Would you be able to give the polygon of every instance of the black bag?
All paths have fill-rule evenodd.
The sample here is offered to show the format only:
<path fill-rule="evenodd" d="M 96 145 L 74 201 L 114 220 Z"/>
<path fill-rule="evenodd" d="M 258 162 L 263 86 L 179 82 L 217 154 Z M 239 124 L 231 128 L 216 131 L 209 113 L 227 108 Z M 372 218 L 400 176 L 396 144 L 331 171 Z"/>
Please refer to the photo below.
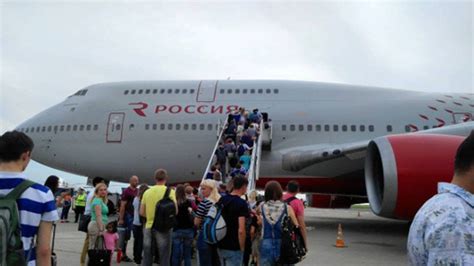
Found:
<path fill-rule="evenodd" d="M 52 240 L 51 257 L 51 266 L 57 266 L 57 256 L 55 252 L 54 251 L 55 239 L 56 229 L 56 225 L 54 222 L 53 227 L 53 235 Z"/>
<path fill-rule="evenodd" d="M 87 233 L 88 231 L 88 225 L 91 220 L 91 215 L 84 215 L 84 214 L 80 216 L 80 218 L 78 226 L 78 231 L 81 231 Z"/>
<path fill-rule="evenodd" d="M 281 227 L 281 242 L 280 255 L 278 263 L 283 264 L 295 264 L 302 261 L 305 257 L 307 251 L 305 245 L 300 229 L 293 224 L 288 214 L 283 219 Z"/>
<path fill-rule="evenodd" d="M 96 240 L 95 247 L 95 249 L 89 249 L 88 252 L 89 261 L 88 262 L 88 266 L 110 266 L 111 260 L 111 256 L 112 252 L 111 251 L 106 249 L 105 246 L 105 241 L 103 237 L 104 236 L 98 236 Z M 98 245 L 98 242 L 102 242 L 101 245 Z"/>
<path fill-rule="evenodd" d="M 167 187 L 164 197 L 156 204 L 155 210 L 155 214 L 153 223 L 152 228 L 160 232 L 167 232 L 171 229 L 176 225 L 176 207 L 174 202 L 169 196 L 171 188 Z"/>

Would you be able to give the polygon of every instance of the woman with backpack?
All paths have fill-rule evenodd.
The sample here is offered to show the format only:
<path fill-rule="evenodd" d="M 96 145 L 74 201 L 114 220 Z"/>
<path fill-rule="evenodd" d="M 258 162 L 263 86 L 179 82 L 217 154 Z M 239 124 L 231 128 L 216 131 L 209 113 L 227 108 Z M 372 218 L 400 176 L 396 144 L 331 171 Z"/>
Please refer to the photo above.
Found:
<path fill-rule="evenodd" d="M 283 221 L 286 216 L 289 216 L 294 225 L 298 228 L 298 222 L 293 210 L 289 205 L 282 201 L 283 191 L 280 184 L 275 181 L 270 181 L 265 185 L 264 200 L 266 201 L 257 208 L 257 213 L 262 225 L 262 230 L 260 246 L 260 251 L 259 249 L 260 256 L 259 261 L 261 266 L 271 266 L 276 265 L 280 256 L 280 252 L 282 237 L 282 227 Z"/>
<path fill-rule="evenodd" d="M 199 265 L 204 266 L 211 266 L 220 265 L 216 246 L 207 244 L 204 240 L 201 228 L 203 221 L 212 205 L 219 201 L 220 197 L 218 190 L 216 181 L 210 179 L 206 179 L 201 182 L 201 194 L 203 195 L 204 199 L 199 203 L 198 208 L 194 222 L 195 225 L 199 230 L 197 242 L 198 258 Z"/>
<path fill-rule="evenodd" d="M 171 261 L 173 266 L 180 266 L 184 258 L 184 266 L 191 266 L 191 257 L 192 243 L 194 235 L 194 225 L 192 212 L 193 212 L 192 206 L 191 202 L 187 199 L 186 195 L 185 186 L 180 184 L 176 188 L 175 192 L 177 205 L 178 205 L 178 212 L 176 218 L 176 224 L 173 229 L 172 238 L 172 257 Z"/>

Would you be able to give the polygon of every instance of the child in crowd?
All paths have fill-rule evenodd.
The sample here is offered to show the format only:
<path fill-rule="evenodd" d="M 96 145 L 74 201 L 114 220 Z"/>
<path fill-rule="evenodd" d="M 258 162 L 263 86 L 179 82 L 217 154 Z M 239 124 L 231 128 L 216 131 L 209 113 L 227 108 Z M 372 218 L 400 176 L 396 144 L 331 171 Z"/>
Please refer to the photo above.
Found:
<path fill-rule="evenodd" d="M 105 245 L 106 249 L 111 251 L 111 257 L 110 261 L 112 262 L 112 258 L 114 251 L 118 249 L 118 244 L 119 236 L 117 232 L 116 223 L 117 222 L 109 222 L 106 227 L 106 231 L 104 234 Z"/>

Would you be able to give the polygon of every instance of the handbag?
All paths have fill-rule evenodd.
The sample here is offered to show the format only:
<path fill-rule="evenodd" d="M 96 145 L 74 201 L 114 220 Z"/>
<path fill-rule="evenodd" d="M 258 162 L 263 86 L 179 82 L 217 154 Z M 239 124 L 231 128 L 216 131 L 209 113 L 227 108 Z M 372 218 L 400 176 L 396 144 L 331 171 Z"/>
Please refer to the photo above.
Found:
<path fill-rule="evenodd" d="M 88 262 L 88 266 L 109 266 L 111 262 L 111 256 L 112 252 L 111 251 L 106 249 L 105 245 L 105 241 L 103 236 L 98 236 L 95 243 L 95 248 L 93 249 L 89 249 L 88 252 L 89 261 Z M 98 242 L 101 242 L 101 245 L 98 245 Z"/>
<path fill-rule="evenodd" d="M 305 257 L 307 251 L 300 229 L 294 226 L 288 214 L 283 219 L 281 227 L 281 239 L 280 256 L 278 260 L 278 264 L 295 264 L 302 261 Z"/>
<path fill-rule="evenodd" d="M 85 214 L 81 215 L 78 226 L 78 231 L 81 231 L 87 233 L 88 231 L 88 225 L 91 220 L 91 215 L 83 215 Z"/>

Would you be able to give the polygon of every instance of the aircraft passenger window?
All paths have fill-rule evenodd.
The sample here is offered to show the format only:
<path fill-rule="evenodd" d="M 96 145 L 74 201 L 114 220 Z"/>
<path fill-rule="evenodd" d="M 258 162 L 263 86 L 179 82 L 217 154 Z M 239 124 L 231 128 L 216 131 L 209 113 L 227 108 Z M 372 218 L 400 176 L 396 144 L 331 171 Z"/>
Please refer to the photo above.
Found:
<path fill-rule="evenodd" d="M 255 89 L 250 89 L 250 93 L 253 94 L 255 94 Z"/>
<path fill-rule="evenodd" d="M 279 92 L 279 90 L 277 89 L 273 89 L 273 93 L 276 94 L 280 93 Z"/>
<path fill-rule="evenodd" d="M 120 131 L 121 130 L 121 126 L 122 125 L 118 124 L 115 126 L 116 130 L 116 131 Z"/>
<path fill-rule="evenodd" d="M 80 125 L 79 130 L 82 131 L 84 130 L 84 125 Z"/>
<path fill-rule="evenodd" d="M 131 94 L 135 94 L 136 92 L 136 90 L 131 90 Z"/>
<path fill-rule="evenodd" d="M 28 133 L 29 132 L 29 128 L 26 128 L 25 132 Z"/>
<path fill-rule="evenodd" d="M 286 131 L 287 126 L 286 125 L 282 125 L 282 131 Z"/>
<path fill-rule="evenodd" d="M 339 130 L 339 126 L 337 125 L 333 125 L 333 131 L 337 132 Z"/>
<path fill-rule="evenodd" d="M 205 129 L 205 125 L 204 124 L 200 124 L 199 128 L 200 130 L 204 130 Z"/>
<path fill-rule="evenodd" d="M 240 89 L 235 89 L 235 94 L 239 94 L 240 93 Z"/>
<path fill-rule="evenodd" d="M 165 128 L 165 124 L 160 124 L 160 130 L 164 130 Z"/>
<path fill-rule="evenodd" d="M 207 126 L 209 131 L 213 130 L 213 124 L 208 124 L 208 126 Z"/>
<path fill-rule="evenodd" d="M 393 130 L 391 125 L 387 125 L 387 132 L 392 132 L 392 130 Z"/>
<path fill-rule="evenodd" d="M 304 129 L 304 125 L 299 125 L 298 127 L 299 131 L 303 131 Z"/>
<path fill-rule="evenodd" d="M 329 125 L 325 125 L 324 127 L 325 131 L 330 131 L 330 126 Z"/>
<path fill-rule="evenodd" d="M 139 91 L 138 89 L 138 94 L 142 94 L 143 92 L 143 90 L 141 88 Z"/>
<path fill-rule="evenodd" d="M 373 125 L 369 125 L 368 129 L 369 129 L 370 132 L 373 132 L 374 130 L 374 126 Z"/>
<path fill-rule="evenodd" d="M 73 126 L 73 131 L 77 131 L 78 126 L 76 125 Z"/>
<path fill-rule="evenodd" d="M 150 126 L 149 124 L 145 124 L 145 130 L 149 130 Z"/>
<path fill-rule="evenodd" d="M 176 124 L 175 128 L 176 126 L 176 130 L 180 130 L 181 128 L 181 124 Z"/>
<path fill-rule="evenodd" d="M 32 132 L 34 132 L 34 127 L 33 127 L 29 130 Z"/>
<path fill-rule="evenodd" d="M 172 89 L 168 89 L 167 92 L 169 94 L 173 93 L 172 92 Z"/>
<path fill-rule="evenodd" d="M 124 93 L 124 95 L 128 95 L 129 91 L 130 90 L 125 90 Z"/>
<path fill-rule="evenodd" d="M 227 92 L 228 94 L 232 94 L 232 89 L 228 89 Z"/>
<path fill-rule="evenodd" d="M 90 131 L 92 126 L 91 125 L 87 125 L 86 128 L 87 131 Z"/>
<path fill-rule="evenodd" d="M 356 127 L 356 125 L 351 125 L 351 131 L 354 132 L 357 130 Z"/>
<path fill-rule="evenodd" d="M 342 125 L 342 131 L 345 132 L 346 132 L 348 128 L 347 125 Z"/>
<path fill-rule="evenodd" d="M 426 130 L 430 128 L 430 127 L 425 125 L 423 128 L 425 129 L 423 130 Z"/>
<path fill-rule="evenodd" d="M 52 130 L 52 126 L 48 126 L 48 132 L 51 132 Z"/>
<path fill-rule="evenodd" d="M 145 92 L 145 94 L 150 94 L 151 90 L 150 89 L 146 89 Z"/>
<path fill-rule="evenodd" d="M 405 126 L 405 131 L 408 132 L 412 131 L 410 130 L 410 126 L 408 125 Z"/>
<path fill-rule="evenodd" d="M 71 129 L 71 125 L 67 125 L 66 127 L 66 131 L 68 131 L 68 133 Z"/>
<path fill-rule="evenodd" d="M 135 126 L 133 125 L 135 124 L 130 124 L 129 126 L 129 130 L 133 130 Z"/>
<path fill-rule="evenodd" d="M 224 94 L 225 92 L 225 90 L 224 89 L 220 89 L 220 94 Z"/>
<path fill-rule="evenodd" d="M 157 89 L 153 89 L 153 94 L 157 94 L 158 92 L 158 90 Z"/>
<path fill-rule="evenodd" d="M 171 124 L 168 124 L 168 130 L 172 130 L 173 128 L 173 124 L 169 123 Z"/>
<path fill-rule="evenodd" d="M 184 124 L 183 127 L 184 130 L 188 130 L 189 128 L 189 124 Z"/>
<path fill-rule="evenodd" d="M 158 125 L 157 124 L 153 124 L 153 130 L 157 130 L 158 126 L 157 128 Z"/>
<path fill-rule="evenodd" d="M 44 126 L 43 126 L 41 131 L 44 132 L 46 131 L 46 127 Z"/>
<path fill-rule="evenodd" d="M 365 125 L 360 125 L 359 130 L 362 132 L 366 131 L 365 130 Z"/>
<path fill-rule="evenodd" d="M 321 132 L 321 125 L 316 125 L 315 128 L 315 130 L 319 132 L 320 130 Z"/>
<path fill-rule="evenodd" d="M 175 94 L 179 94 L 180 93 L 180 89 L 175 89 Z"/>
<path fill-rule="evenodd" d="M 187 92 L 187 89 L 183 89 L 182 92 L 184 94 L 188 93 Z"/>
<path fill-rule="evenodd" d="M 196 124 L 192 124 L 191 127 L 192 130 L 196 130 L 197 129 L 197 125 Z"/>
<path fill-rule="evenodd" d="M 247 89 L 243 89 L 242 92 L 243 94 L 247 94 L 248 92 L 248 90 Z"/>
<path fill-rule="evenodd" d="M 64 130 L 64 125 L 61 125 L 60 128 L 60 132 L 63 132 Z"/>
<path fill-rule="evenodd" d="M 94 126 L 94 131 L 97 131 L 99 127 L 97 124 L 95 125 Z"/>
<path fill-rule="evenodd" d="M 164 94 L 165 93 L 165 89 L 160 89 L 160 94 Z"/>
<path fill-rule="evenodd" d="M 296 129 L 295 125 L 290 125 L 290 131 L 295 131 L 295 127 Z"/>
<path fill-rule="evenodd" d="M 40 132 L 40 127 L 37 127 L 36 130 L 36 132 Z"/>
<path fill-rule="evenodd" d="M 262 94 L 263 93 L 263 89 L 258 89 L 258 94 Z"/>
<path fill-rule="evenodd" d="M 190 92 L 190 94 L 194 94 L 195 90 L 193 89 L 191 89 Z"/>
<path fill-rule="evenodd" d="M 313 129 L 313 125 L 307 125 L 307 131 L 312 131 Z"/>
<path fill-rule="evenodd" d="M 266 93 L 269 94 L 271 93 L 271 89 L 266 89 Z"/>

